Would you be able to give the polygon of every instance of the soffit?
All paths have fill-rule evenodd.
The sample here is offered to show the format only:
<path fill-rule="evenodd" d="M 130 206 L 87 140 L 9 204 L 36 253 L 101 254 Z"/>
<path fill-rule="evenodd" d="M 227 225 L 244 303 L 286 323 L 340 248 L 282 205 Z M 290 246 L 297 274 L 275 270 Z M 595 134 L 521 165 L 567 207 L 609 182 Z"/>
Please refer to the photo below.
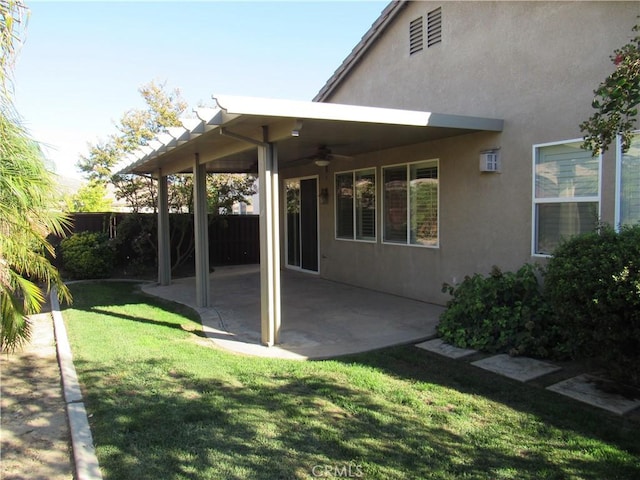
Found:
<path fill-rule="evenodd" d="M 502 131 L 503 120 L 415 111 L 323 103 L 228 96 L 216 96 L 218 108 L 198 110 L 198 119 L 185 120 L 182 128 L 170 129 L 169 134 L 164 134 L 123 161 L 117 168 L 122 173 L 156 174 L 160 169 L 162 174 L 185 173 L 192 172 L 196 154 L 209 172 L 228 173 L 257 172 L 257 150 L 255 142 L 269 141 L 278 145 L 279 168 L 285 168 L 315 154 L 320 146 L 328 146 L 334 154 L 353 156 L 386 149 L 480 131 Z M 296 130 L 299 136 L 291 135 Z"/>

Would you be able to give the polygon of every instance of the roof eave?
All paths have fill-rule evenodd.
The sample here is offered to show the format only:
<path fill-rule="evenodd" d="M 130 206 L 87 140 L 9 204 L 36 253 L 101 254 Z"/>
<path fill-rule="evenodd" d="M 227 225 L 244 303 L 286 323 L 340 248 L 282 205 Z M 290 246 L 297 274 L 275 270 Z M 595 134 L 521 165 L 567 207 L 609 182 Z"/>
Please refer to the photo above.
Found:
<path fill-rule="evenodd" d="M 343 80 L 358 63 L 373 44 L 386 29 L 387 27 L 408 4 L 408 0 L 395 0 L 388 4 L 377 19 L 372 25 L 359 42 L 327 81 L 312 101 L 317 102 L 325 102 Z"/>
<path fill-rule="evenodd" d="M 202 161 L 208 163 L 241 154 L 262 140 L 253 136 L 258 125 L 272 129 L 269 142 L 277 142 L 291 136 L 292 129 L 301 128 L 303 133 L 315 125 L 323 138 L 313 139 L 316 144 L 335 143 L 325 136 L 341 137 L 341 143 L 345 142 L 345 129 L 349 128 L 353 135 L 362 135 L 362 127 L 379 136 L 381 127 L 386 126 L 394 132 L 392 136 L 408 131 L 413 142 L 426 137 L 420 134 L 419 138 L 413 134 L 419 130 L 470 132 L 477 131 L 490 131 L 497 132 L 503 129 L 504 120 L 488 118 L 386 108 L 327 103 L 294 101 L 265 98 L 214 95 L 218 109 L 197 111 L 198 120 L 183 121 L 183 127 L 175 127 L 128 155 L 117 168 L 118 174 L 137 173 L 149 173 L 150 164 L 156 171 L 171 163 L 173 169 L 187 165 L 185 158 L 177 159 L 187 153 L 194 152 L 193 148 L 207 148 L 215 153 Z M 223 137 L 234 137 L 243 141 L 237 146 L 223 146 L 219 144 L 212 150 L 212 143 Z M 326 129 L 330 125 L 345 125 L 328 133 Z M 377 136 L 376 145 L 380 146 L 381 139 Z M 228 127 L 234 127 L 232 131 L 226 131 Z M 397 142 L 386 143 L 397 146 Z M 216 136 L 216 132 L 225 134 Z"/>

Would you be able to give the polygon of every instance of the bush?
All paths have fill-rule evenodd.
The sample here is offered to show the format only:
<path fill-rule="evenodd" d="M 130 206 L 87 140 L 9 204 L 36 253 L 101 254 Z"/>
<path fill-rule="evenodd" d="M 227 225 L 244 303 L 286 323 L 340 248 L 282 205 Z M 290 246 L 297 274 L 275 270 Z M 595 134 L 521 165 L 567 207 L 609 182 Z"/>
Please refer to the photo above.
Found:
<path fill-rule="evenodd" d="M 133 214 L 124 215 L 118 224 L 117 229 L 117 235 L 113 242 L 116 253 L 117 262 L 119 267 L 123 267 L 125 276 L 128 274 L 139 275 L 147 273 L 155 268 L 157 256 L 157 221 L 155 216 L 150 214 Z"/>
<path fill-rule="evenodd" d="M 572 358 L 592 358 L 607 370 L 606 374 L 617 380 L 640 386 L 640 225 L 623 228 L 619 233 L 608 227 L 602 227 L 598 231 L 572 238 L 559 246 L 550 260 L 545 273 L 545 295 L 554 311 L 553 324 L 566 333 L 564 348 Z"/>
<path fill-rule="evenodd" d="M 471 348 L 493 353 L 506 352 L 515 355 L 526 355 L 545 357 L 549 355 L 548 346 L 553 343 L 552 332 L 545 328 L 545 322 L 550 314 L 542 296 L 536 272 L 537 266 L 526 264 L 515 273 L 510 272 L 504 273 L 495 266 L 489 276 L 485 277 L 479 274 L 465 278 L 461 284 L 456 287 L 447 284 L 443 285 L 443 291 L 450 293 L 454 297 L 447 303 L 447 309 L 441 316 L 438 331 L 444 341 L 462 348 Z"/>
<path fill-rule="evenodd" d="M 115 257 L 114 251 L 110 244 L 107 236 L 101 233 L 85 232 L 81 232 L 63 240 L 59 246 L 62 262 L 62 267 L 65 272 L 73 278 L 77 279 L 100 278 L 104 278 L 109 276 L 111 272 Z"/>

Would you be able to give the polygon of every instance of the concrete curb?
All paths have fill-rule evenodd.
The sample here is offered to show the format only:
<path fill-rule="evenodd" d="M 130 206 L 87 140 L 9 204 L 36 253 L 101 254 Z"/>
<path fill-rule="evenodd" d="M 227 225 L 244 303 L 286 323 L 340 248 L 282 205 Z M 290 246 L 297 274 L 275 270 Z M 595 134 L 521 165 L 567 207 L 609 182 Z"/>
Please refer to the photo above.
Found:
<path fill-rule="evenodd" d="M 96 454 L 86 411 L 83 401 L 81 392 L 64 323 L 59 304 L 56 289 L 51 290 L 51 311 L 53 319 L 56 344 L 68 419 L 71 435 L 72 447 L 77 480 L 103 480 Z"/>

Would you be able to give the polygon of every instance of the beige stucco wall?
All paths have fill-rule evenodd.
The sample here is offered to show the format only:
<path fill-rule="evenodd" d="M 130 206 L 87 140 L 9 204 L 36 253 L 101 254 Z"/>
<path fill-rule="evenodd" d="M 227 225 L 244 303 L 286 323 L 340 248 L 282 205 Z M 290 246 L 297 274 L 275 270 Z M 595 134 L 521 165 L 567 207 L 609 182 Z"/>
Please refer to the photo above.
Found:
<path fill-rule="evenodd" d="M 532 145 L 581 138 L 579 123 L 590 116 L 593 91 L 612 69 L 609 57 L 613 49 L 627 43 L 640 8 L 637 2 L 415 2 L 406 8 L 330 98 L 330 102 L 401 108 L 501 118 L 506 121 L 502 134 L 479 133 L 365 155 L 348 162 L 333 161 L 327 172 L 312 166 L 282 172 L 282 178 L 319 174 L 319 187 L 331 191 L 329 204 L 320 206 L 320 274 L 324 277 L 436 303 L 444 303 L 448 297 L 441 293 L 441 283 L 461 281 L 465 274 L 486 273 L 495 265 L 511 271 L 526 262 L 540 260 L 531 256 L 532 217 Z M 333 173 L 350 169 L 377 166 L 378 210 L 382 196 L 381 165 L 438 158 L 440 162 L 440 248 L 429 248 L 381 244 L 380 224 L 376 244 L 334 240 Z M 442 6 L 443 43 L 410 56 L 408 52 L 408 32 L 410 20 Z M 614 223 L 614 154 L 607 154 L 603 164 L 601 213 L 603 221 Z M 499 146 L 503 172 L 496 174 L 480 173 L 477 164 L 480 150 Z"/>

